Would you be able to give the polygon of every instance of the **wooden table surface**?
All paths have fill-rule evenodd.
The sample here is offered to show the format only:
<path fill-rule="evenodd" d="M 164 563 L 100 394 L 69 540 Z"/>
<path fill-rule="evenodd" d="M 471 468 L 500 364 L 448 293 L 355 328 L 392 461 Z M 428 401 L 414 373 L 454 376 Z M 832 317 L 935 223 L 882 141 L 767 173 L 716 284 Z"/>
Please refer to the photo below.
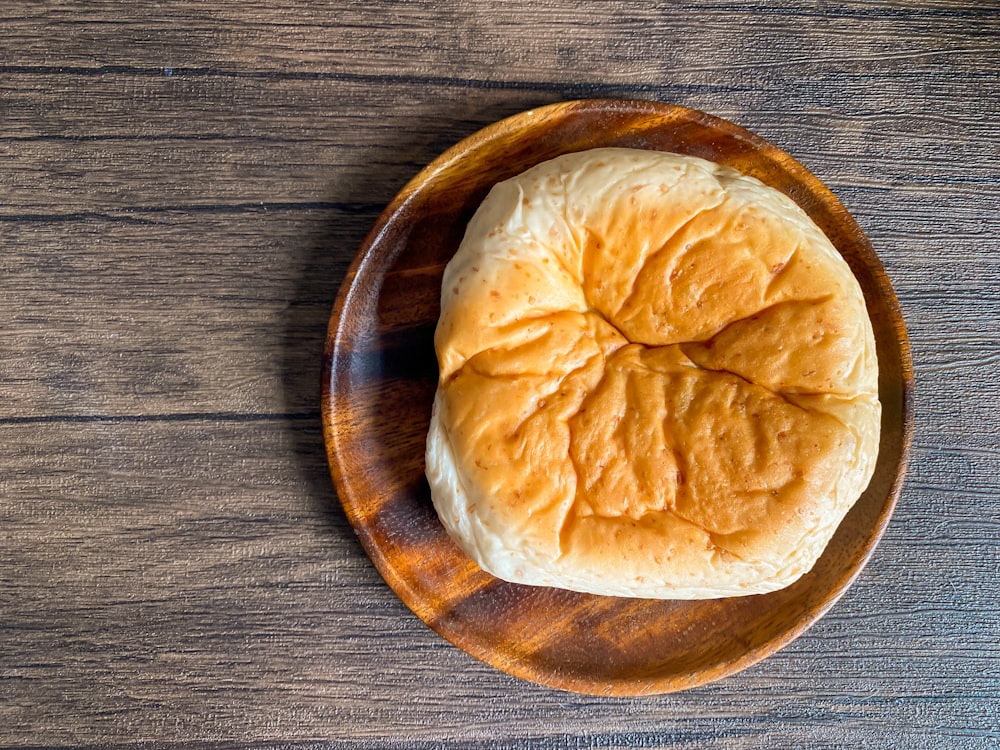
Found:
<path fill-rule="evenodd" d="M 989 2 L 597 2 L 576 0 L 416 2 L 6 0 L 0 8 L 0 725 L 0 746 L 196 746 L 466 749 L 623 747 L 988 748 L 1000 746 L 1000 251 L 1000 4 Z M 590 698 L 521 682 L 469 657 L 424 626 L 380 579 L 345 520 L 329 477 L 320 427 L 318 380 L 327 321 L 347 264 L 383 207 L 422 166 L 464 136 L 502 117 L 545 103 L 596 96 L 647 98 L 698 108 L 753 130 L 800 160 L 832 189 L 869 234 L 895 285 L 910 331 L 916 374 L 916 438 L 910 472 L 894 519 L 867 569 L 827 616 L 791 646 L 742 673 L 687 693 L 641 698 Z"/>

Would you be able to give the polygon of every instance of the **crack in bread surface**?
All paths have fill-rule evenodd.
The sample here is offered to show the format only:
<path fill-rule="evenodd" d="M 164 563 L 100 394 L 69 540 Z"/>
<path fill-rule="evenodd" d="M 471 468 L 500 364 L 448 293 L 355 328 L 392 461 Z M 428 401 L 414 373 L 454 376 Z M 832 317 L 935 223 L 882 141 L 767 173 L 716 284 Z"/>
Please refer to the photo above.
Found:
<path fill-rule="evenodd" d="M 679 559 L 679 571 L 696 570 L 690 585 L 720 569 L 729 577 L 718 586 L 767 590 L 777 573 L 800 575 L 794 553 L 813 529 L 826 534 L 856 498 L 871 463 L 872 421 L 878 418 L 874 344 L 859 288 L 833 247 L 789 200 L 727 169 L 690 159 L 608 152 L 599 156 L 564 158 L 562 169 L 544 165 L 494 189 L 475 219 L 446 275 L 436 342 L 441 370 L 436 419 L 444 433 L 482 535 L 494 534 L 529 559 L 551 561 L 556 580 L 564 562 L 573 570 L 600 567 L 615 555 L 631 557 L 617 573 L 641 579 Z"/>

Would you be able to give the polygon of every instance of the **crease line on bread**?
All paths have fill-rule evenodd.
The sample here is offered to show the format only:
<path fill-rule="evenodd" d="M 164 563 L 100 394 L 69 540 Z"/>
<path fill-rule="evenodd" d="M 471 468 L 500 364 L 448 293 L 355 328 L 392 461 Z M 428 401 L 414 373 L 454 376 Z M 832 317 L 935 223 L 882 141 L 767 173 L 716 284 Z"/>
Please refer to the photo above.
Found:
<path fill-rule="evenodd" d="M 632 305 L 639 291 L 638 288 L 645 268 L 660 255 L 676 245 L 679 235 L 702 215 L 717 208 L 725 201 L 724 197 L 712 204 L 700 207 L 679 226 L 672 233 L 658 248 L 644 257 L 640 266 L 632 278 L 629 291 L 619 305 L 612 317 L 618 319 L 626 309 Z M 671 260 L 667 275 L 669 279 L 683 257 L 690 253 L 694 246 L 694 242 L 686 242 Z"/>

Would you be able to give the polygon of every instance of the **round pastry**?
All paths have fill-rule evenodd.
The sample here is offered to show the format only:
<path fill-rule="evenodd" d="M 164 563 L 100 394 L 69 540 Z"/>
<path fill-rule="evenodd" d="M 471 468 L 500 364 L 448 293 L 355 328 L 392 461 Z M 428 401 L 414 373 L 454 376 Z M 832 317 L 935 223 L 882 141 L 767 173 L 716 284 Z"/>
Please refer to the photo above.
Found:
<path fill-rule="evenodd" d="M 508 581 L 607 595 L 678 599 L 714 598 L 768 592 L 787 586 L 810 570 L 871 478 L 878 450 L 880 414 L 874 337 L 860 287 L 844 260 L 817 226 L 790 198 L 730 168 L 678 154 L 626 149 L 596 149 L 557 157 L 495 186 L 478 209 L 444 275 L 435 345 L 441 372 L 427 444 L 426 469 L 435 507 L 450 536 L 483 570 Z"/>

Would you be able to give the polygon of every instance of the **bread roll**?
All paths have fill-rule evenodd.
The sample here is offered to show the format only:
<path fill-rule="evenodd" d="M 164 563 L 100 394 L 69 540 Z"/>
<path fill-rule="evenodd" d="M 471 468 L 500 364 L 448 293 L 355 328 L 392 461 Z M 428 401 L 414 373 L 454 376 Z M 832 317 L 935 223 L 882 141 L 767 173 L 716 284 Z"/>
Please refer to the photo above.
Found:
<path fill-rule="evenodd" d="M 483 570 L 508 581 L 614 596 L 682 599 L 716 598 L 767 592 L 787 586 L 809 571 L 872 476 L 878 447 L 880 414 L 874 337 L 860 287 L 843 259 L 818 227 L 787 196 L 731 169 L 685 155 L 628 149 L 597 149 L 558 157 L 495 186 L 477 211 L 444 275 L 435 345 L 441 373 L 427 442 L 426 469 L 436 511 L 451 537 Z"/>

